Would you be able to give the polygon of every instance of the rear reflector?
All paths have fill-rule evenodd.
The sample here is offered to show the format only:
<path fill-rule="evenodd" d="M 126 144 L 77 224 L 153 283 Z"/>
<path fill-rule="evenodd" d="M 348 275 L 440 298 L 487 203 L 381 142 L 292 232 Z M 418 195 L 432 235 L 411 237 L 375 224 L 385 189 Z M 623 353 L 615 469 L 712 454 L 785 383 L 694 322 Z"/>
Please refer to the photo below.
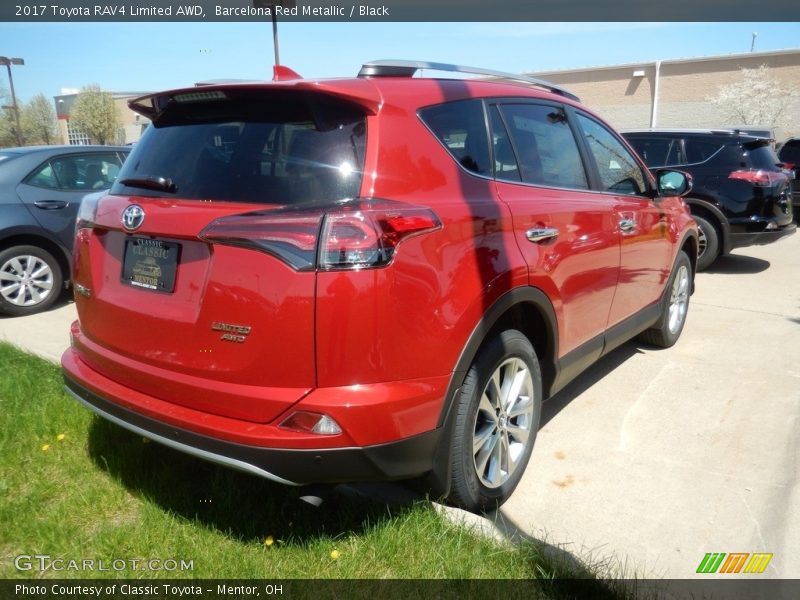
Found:
<path fill-rule="evenodd" d="M 788 177 L 784 173 L 775 171 L 766 171 L 760 170 L 738 170 L 729 174 L 728 178 L 730 179 L 746 181 L 760 187 L 769 187 L 787 181 Z"/>
<path fill-rule="evenodd" d="M 254 212 L 222 218 L 213 222 L 200 233 L 200 238 L 207 242 L 253 248 L 276 256 L 298 271 L 318 269 L 328 270 L 359 269 L 385 266 L 391 262 L 399 244 L 406 238 L 439 229 L 442 223 L 431 209 L 391 201 L 368 199 L 353 201 L 323 209 L 311 208 L 303 210 L 281 209 Z"/>
<path fill-rule="evenodd" d="M 302 411 L 296 411 L 279 424 L 280 428 L 308 433 L 313 433 L 323 435 L 337 435 L 342 431 L 339 425 L 331 417 L 321 414 Z"/>

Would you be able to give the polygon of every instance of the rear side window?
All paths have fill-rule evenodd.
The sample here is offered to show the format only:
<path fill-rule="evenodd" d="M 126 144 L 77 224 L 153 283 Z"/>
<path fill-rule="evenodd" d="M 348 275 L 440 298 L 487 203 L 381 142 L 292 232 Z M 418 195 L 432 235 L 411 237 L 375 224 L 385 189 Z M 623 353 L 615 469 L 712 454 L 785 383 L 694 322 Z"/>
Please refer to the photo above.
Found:
<path fill-rule="evenodd" d="M 57 189 L 68 191 L 79 190 L 95 190 L 108 189 L 111 185 L 119 172 L 123 160 L 120 155 L 115 153 L 97 153 L 82 155 L 72 155 L 56 157 L 41 165 L 26 178 L 25 183 L 42 188 Z"/>
<path fill-rule="evenodd" d="M 492 142 L 495 164 L 495 177 L 499 180 L 515 182 L 521 181 L 518 162 L 509 136 L 497 106 L 492 106 L 490 110 L 490 119 L 492 134 Z"/>
<path fill-rule="evenodd" d="M 685 149 L 687 157 L 687 163 L 692 164 L 701 163 L 706 161 L 716 154 L 721 149 L 722 145 L 718 143 L 713 143 L 695 140 L 690 138 L 685 140 Z"/>
<path fill-rule="evenodd" d="M 186 199 L 228 201 L 284 205 L 329 203 L 358 196 L 361 186 L 366 140 L 366 119 L 361 109 L 349 103 L 319 94 L 278 91 L 245 90 L 210 100 L 171 104 L 153 121 L 125 163 L 111 193 L 153 196 L 175 196 Z M 139 186 L 141 181 L 160 178 L 173 183 L 171 192 Z"/>
<path fill-rule="evenodd" d="M 549 105 L 527 104 L 501 106 L 502 119 L 510 136 L 519 167 L 522 182 L 560 188 L 587 189 L 588 183 L 576 142 L 563 109 Z M 502 143 L 503 134 L 493 131 L 496 157 L 501 157 L 507 152 Z M 497 178 L 504 179 L 504 171 L 498 171 Z"/>
<path fill-rule="evenodd" d="M 423 109 L 419 113 L 420 117 L 458 163 L 467 170 L 485 176 L 491 176 L 491 171 L 485 122 L 482 103 L 479 99 L 453 102 Z"/>
<path fill-rule="evenodd" d="M 752 168 L 757 169 L 762 169 L 775 170 L 780 161 L 775 153 L 768 144 L 760 145 L 746 144 L 745 149 Z"/>
<path fill-rule="evenodd" d="M 653 168 L 685 164 L 686 160 L 681 143 L 681 139 L 667 138 L 655 138 L 629 137 L 627 141 L 631 144 L 648 167 Z"/>

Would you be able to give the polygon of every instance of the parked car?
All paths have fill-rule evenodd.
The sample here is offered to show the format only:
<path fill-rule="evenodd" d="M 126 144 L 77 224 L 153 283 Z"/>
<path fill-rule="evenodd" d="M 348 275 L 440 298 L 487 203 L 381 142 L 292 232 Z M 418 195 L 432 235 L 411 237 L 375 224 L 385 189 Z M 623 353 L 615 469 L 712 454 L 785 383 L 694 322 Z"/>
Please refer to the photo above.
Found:
<path fill-rule="evenodd" d="M 674 168 L 683 170 L 691 174 L 693 179 L 693 191 L 685 199 L 700 229 L 700 255 L 698 261 L 698 270 L 706 269 L 720 256 L 736 248 L 771 243 L 795 232 L 796 226 L 792 221 L 792 209 L 789 189 L 793 174 L 783 168 L 771 145 L 772 140 L 745 134 L 735 130 L 641 130 L 622 132 L 624 136 L 637 151 L 651 169 Z"/>
<path fill-rule="evenodd" d="M 472 511 L 495 507 L 510 497 L 528 462 L 539 426 L 541 404 L 595 360 L 636 335 L 659 347 L 675 344 L 685 323 L 697 252 L 697 228 L 679 197 L 690 188 L 685 174 L 665 168 L 652 175 L 618 134 L 568 92 L 539 80 L 435 63 L 384 61 L 365 65 L 356 79 L 305 80 L 280 66 L 272 83 L 216 85 L 157 93 L 131 101 L 130 106 L 152 121 L 107 196 L 81 206 L 75 248 L 78 321 L 62 363 L 68 392 L 102 417 L 167 446 L 286 484 L 312 484 L 426 477 L 433 493 Z M 412 77 L 419 69 L 480 72 L 517 82 Z"/>
<path fill-rule="evenodd" d="M 130 149 L 122 147 L 100 146 L 36 146 L 0 149 L 0 314 L 19 316 L 44 310 L 53 304 L 69 281 L 71 255 L 75 230 L 75 220 L 82 197 L 91 191 L 110 187 Z"/>
<path fill-rule="evenodd" d="M 795 218 L 800 218 L 800 178 L 800 142 L 800 138 L 789 138 L 780 145 L 778 152 L 778 158 L 783 163 L 784 167 L 794 171 L 795 177 L 791 183 L 792 205 Z"/>

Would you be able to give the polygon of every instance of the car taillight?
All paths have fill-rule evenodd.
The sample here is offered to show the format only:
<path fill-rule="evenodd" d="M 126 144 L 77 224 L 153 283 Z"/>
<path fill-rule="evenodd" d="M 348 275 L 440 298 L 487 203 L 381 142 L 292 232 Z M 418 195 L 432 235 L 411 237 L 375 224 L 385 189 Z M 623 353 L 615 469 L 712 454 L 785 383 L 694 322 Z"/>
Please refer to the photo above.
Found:
<path fill-rule="evenodd" d="M 88 194 L 81 199 L 79 208 L 76 219 L 76 231 L 83 228 L 89 228 L 93 227 L 95 223 L 99 200 L 104 196 L 106 191 Z"/>
<path fill-rule="evenodd" d="M 788 179 L 786 175 L 781 172 L 775 171 L 768 171 L 760 170 L 738 170 L 729 174 L 728 178 L 730 179 L 746 181 L 756 186 L 763 187 L 770 187 Z"/>
<path fill-rule="evenodd" d="M 209 242 L 250 248 L 266 252 L 279 258 L 299 271 L 312 270 L 315 264 L 316 242 L 324 212 L 320 210 L 301 211 L 277 210 L 275 211 L 261 211 L 220 218 L 208 225 L 199 235 L 200 239 Z"/>
<path fill-rule="evenodd" d="M 221 218 L 213 222 L 202 231 L 199 237 L 208 242 L 253 248 L 276 256 L 298 271 L 317 269 L 328 270 L 373 268 L 389 264 L 394 257 L 397 247 L 404 239 L 440 228 L 442 224 L 432 209 L 383 200 L 367 199 L 338 204 L 325 209 L 315 208 L 302 210 L 282 209 L 249 213 Z"/>
<path fill-rule="evenodd" d="M 427 208 L 383 202 L 375 205 L 368 205 L 356 210 L 335 210 L 327 213 L 322 231 L 318 266 L 322 269 L 356 269 L 382 266 L 391 262 L 397 247 L 401 241 L 411 236 L 437 229 L 442 225 L 433 211 Z"/>

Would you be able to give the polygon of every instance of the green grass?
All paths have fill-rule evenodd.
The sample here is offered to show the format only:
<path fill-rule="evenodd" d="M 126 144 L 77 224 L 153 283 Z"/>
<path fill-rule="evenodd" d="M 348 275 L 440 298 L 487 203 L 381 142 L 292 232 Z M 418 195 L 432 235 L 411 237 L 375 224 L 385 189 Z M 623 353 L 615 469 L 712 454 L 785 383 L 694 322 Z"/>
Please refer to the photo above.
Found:
<path fill-rule="evenodd" d="M 95 416 L 63 392 L 59 366 L 0 343 L 0 578 L 43 577 L 360 578 L 526 578 L 543 580 L 542 589 L 556 590 L 558 586 L 546 580 L 566 575 L 592 578 L 587 571 L 547 559 L 542 545 L 534 541 L 503 545 L 445 519 L 426 500 L 393 507 L 359 496 L 335 494 L 318 509 L 299 501 L 297 490 L 200 461 L 143 439 Z M 36 554 L 66 559 L 180 559 L 193 561 L 193 571 L 46 571 L 17 571 L 14 556 Z M 608 591 L 602 582 L 591 581 L 595 593 Z M 264 544 L 269 535 L 274 543 Z"/>

